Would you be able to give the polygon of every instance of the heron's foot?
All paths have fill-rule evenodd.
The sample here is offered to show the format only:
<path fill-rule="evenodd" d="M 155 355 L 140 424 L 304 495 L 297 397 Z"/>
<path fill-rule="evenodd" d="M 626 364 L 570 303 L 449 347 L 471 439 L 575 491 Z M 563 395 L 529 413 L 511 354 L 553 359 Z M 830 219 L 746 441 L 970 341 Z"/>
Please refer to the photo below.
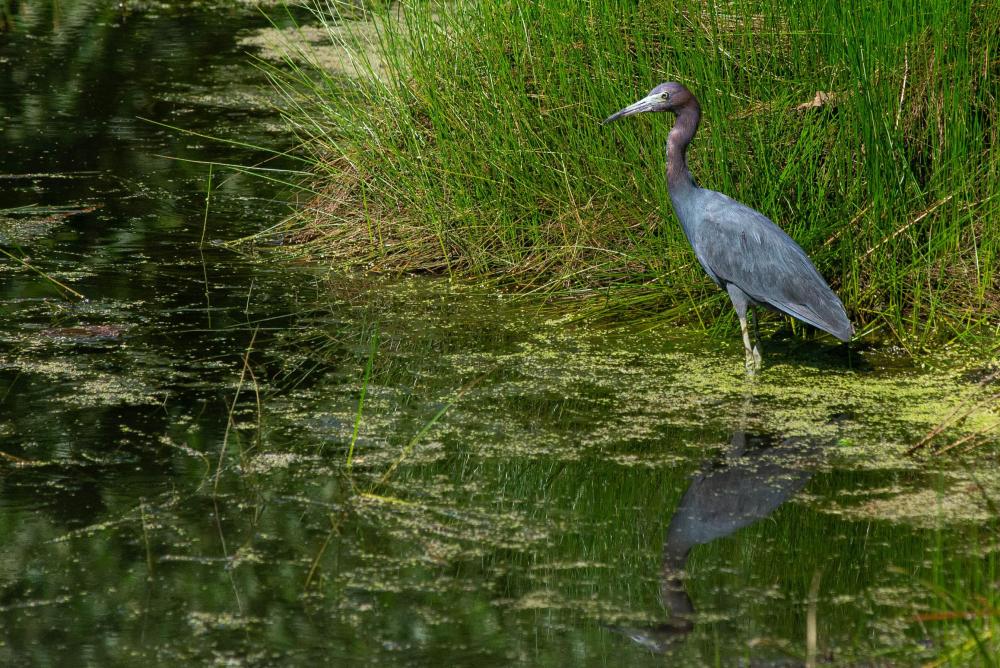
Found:
<path fill-rule="evenodd" d="M 745 363 L 746 372 L 748 376 L 753 376 L 762 369 L 762 358 L 758 348 L 754 346 L 753 350 L 747 348 L 746 352 Z"/>

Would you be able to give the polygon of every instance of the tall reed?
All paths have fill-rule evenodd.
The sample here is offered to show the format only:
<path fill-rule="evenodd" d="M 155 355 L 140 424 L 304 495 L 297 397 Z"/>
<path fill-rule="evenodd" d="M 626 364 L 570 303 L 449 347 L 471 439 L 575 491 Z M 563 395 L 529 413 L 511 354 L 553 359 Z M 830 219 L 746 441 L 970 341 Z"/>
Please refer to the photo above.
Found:
<path fill-rule="evenodd" d="M 1000 5 L 976 0 L 960 3 L 930 0 L 916 8 L 899 0 L 820 2 L 662 0 L 657 2 L 548 0 L 408 4 L 379 9 L 367 22 L 346 22 L 334 4 L 319 4 L 314 9 L 333 40 L 355 58 L 353 78 L 302 65 L 275 72 L 275 82 L 286 97 L 288 116 L 314 164 L 313 198 L 294 220 L 301 251 L 376 270 L 431 271 L 502 279 L 512 286 L 558 295 L 600 294 L 584 308 L 606 313 L 624 307 L 672 319 L 731 317 L 723 301 L 704 276 L 672 215 L 664 183 L 662 145 L 670 124 L 662 115 L 602 129 L 598 121 L 665 79 L 683 82 L 701 99 L 704 120 L 690 152 L 691 169 L 700 185 L 725 192 L 770 216 L 804 247 L 844 300 L 854 320 L 908 345 L 995 323 L 1000 310 L 1000 286 L 995 269 L 1000 240 L 997 218 L 1000 163 L 996 149 Z"/>

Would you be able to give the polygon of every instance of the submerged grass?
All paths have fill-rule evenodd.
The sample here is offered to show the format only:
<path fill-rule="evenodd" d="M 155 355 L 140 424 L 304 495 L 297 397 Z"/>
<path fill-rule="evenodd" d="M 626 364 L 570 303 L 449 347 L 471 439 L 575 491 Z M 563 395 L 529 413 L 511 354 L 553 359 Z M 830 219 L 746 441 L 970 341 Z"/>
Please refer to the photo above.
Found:
<path fill-rule="evenodd" d="M 326 37 L 342 50 L 335 68 L 295 45 L 273 77 L 286 102 L 286 116 L 314 165 L 307 203 L 289 224 L 298 243 L 289 251 L 374 270 L 443 272 L 464 277 L 499 278 L 507 285 L 553 297 L 599 296 L 584 302 L 584 314 L 647 313 L 666 320 L 700 321 L 706 327 L 731 313 L 695 261 L 669 207 L 662 171 L 667 119 L 657 116 L 603 129 L 597 122 L 665 79 L 687 84 L 702 101 L 704 119 L 690 154 L 691 169 L 701 185 L 728 193 L 771 216 L 806 249 L 860 323 L 908 346 L 996 327 L 1000 304 L 996 267 L 1000 230 L 997 225 L 1000 161 L 996 149 L 997 51 L 1000 7 L 983 1 L 922 3 L 918 12 L 898 1 L 791 4 L 774 0 L 661 0 L 656 2 L 543 0 L 527 4 L 503 0 L 489 3 L 406 3 L 376 8 L 367 22 L 347 22 L 336 2 L 319 2 L 314 8 Z"/>
<path fill-rule="evenodd" d="M 377 350 L 378 350 L 378 335 L 377 330 L 369 337 L 369 355 L 364 370 L 364 374 L 358 401 L 357 412 L 355 416 L 352 435 L 347 454 L 345 466 L 349 473 L 352 466 L 354 451 L 357 440 L 363 412 L 365 395 L 366 395 Z"/>
<path fill-rule="evenodd" d="M 943 444 L 996 422 L 996 413 L 977 400 L 990 392 L 991 368 L 961 372 L 958 360 L 937 360 L 946 373 L 893 368 L 885 357 L 868 371 L 839 369 L 835 360 L 780 366 L 747 389 L 737 374 L 741 361 L 696 341 L 665 342 L 664 335 L 542 325 L 505 307 L 503 298 L 434 294 L 423 280 L 376 287 L 362 280 L 319 291 L 342 297 L 334 312 L 352 319 L 328 321 L 328 340 L 342 339 L 342 347 L 320 348 L 321 368 L 348 367 L 339 380 L 329 373 L 310 395 L 277 397 L 270 414 L 302 431 L 272 428 L 273 446 L 327 453 L 325 460 L 299 459 L 300 477 L 326 492 L 321 504 L 291 497 L 311 540 L 300 565 L 309 595 L 345 602 L 357 628 L 393 628 L 383 621 L 405 595 L 407 610 L 431 608 L 440 621 L 430 628 L 499 628 L 512 645 L 524 635 L 546 649 L 570 633 L 588 639 L 579 656 L 590 658 L 610 646 L 621 664 L 665 662 L 609 632 L 594 641 L 590 635 L 615 626 L 644 629 L 662 626 L 660 561 L 668 525 L 693 478 L 747 461 L 729 455 L 735 429 L 745 429 L 790 470 L 813 473 L 805 492 L 763 521 L 692 551 L 685 585 L 699 615 L 694 629 L 670 657 L 676 665 L 717 665 L 721 656 L 750 663 L 762 656 L 818 657 L 839 665 L 939 661 L 939 665 L 990 665 L 983 656 L 996 657 L 996 513 L 991 510 L 998 478 L 988 475 L 989 450 L 969 460 L 982 483 L 983 502 L 969 478 L 941 469 L 948 461 L 903 456 L 907 446 L 929 430 Z M 283 340 L 289 347 L 307 334 L 306 355 L 316 355 L 317 332 L 289 331 Z M 348 481 L 336 474 L 353 441 L 358 444 Z M 357 605 L 359 591 L 386 597 L 386 605 Z M 364 422 L 357 424 L 358 393 L 366 387 Z M 373 361 L 369 331 L 379 331 L 379 350 Z M 272 487 L 290 473 L 283 469 L 261 483 Z M 793 433 L 801 439 L 783 450 L 778 444 Z"/>

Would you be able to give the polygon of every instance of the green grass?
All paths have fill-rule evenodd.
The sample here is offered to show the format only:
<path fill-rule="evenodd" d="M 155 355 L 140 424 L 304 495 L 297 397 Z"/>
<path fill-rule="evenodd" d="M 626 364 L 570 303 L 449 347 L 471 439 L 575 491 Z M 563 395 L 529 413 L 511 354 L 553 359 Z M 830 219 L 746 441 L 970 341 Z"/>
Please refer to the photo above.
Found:
<path fill-rule="evenodd" d="M 286 96 L 286 114 L 313 166 L 308 205 L 288 224 L 298 232 L 296 251 L 346 266 L 381 271 L 424 271 L 499 281 L 506 286 L 559 298 L 593 297 L 579 301 L 580 314 L 734 325 L 731 309 L 697 264 L 671 210 L 663 178 L 663 144 L 672 119 L 653 114 L 604 128 L 598 122 L 663 80 L 680 80 L 699 96 L 705 116 L 688 158 L 700 185 L 727 193 L 769 215 L 806 249 L 866 334 L 901 342 L 909 348 L 974 332 L 994 333 L 1000 308 L 998 197 L 1000 185 L 996 113 L 1000 6 L 978 0 L 958 4 L 934 0 L 914 6 L 895 0 L 787 3 L 770 0 L 628 2 L 624 0 L 500 2 L 405 5 L 405 11 L 383 10 L 351 33 L 332 4 L 315 7 L 334 41 L 355 47 L 361 75 L 353 78 L 299 65 L 275 70 L 275 83 Z M 799 109 L 820 91 L 833 93 L 822 105 Z M 374 48 L 355 46 L 374 34 Z"/>

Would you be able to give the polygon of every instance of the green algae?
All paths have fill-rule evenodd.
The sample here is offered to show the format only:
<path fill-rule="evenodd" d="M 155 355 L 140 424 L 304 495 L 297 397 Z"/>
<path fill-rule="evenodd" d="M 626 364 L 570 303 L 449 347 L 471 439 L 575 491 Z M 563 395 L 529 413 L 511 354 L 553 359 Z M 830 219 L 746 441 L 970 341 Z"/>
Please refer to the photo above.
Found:
<path fill-rule="evenodd" d="M 377 77 L 386 80 L 391 70 L 384 61 L 385 53 L 380 44 L 386 33 L 386 23 L 390 21 L 397 25 L 405 24 L 406 5 L 394 4 L 388 13 L 369 14 L 360 6 L 343 5 L 337 8 L 339 21 L 315 25 L 307 24 L 282 28 L 278 27 L 264 28 L 243 36 L 240 40 L 240 45 L 252 49 L 260 58 L 277 63 L 291 64 L 297 67 L 306 66 L 327 76 L 331 75 L 358 78 Z"/>
<path fill-rule="evenodd" d="M 874 350 L 850 358 L 825 356 L 826 343 L 814 342 L 818 353 L 771 365 L 752 383 L 743 377 L 741 351 L 703 336 L 537 324 L 527 308 L 459 289 L 426 295 L 412 282 L 381 287 L 376 304 L 365 291 L 346 296 L 359 319 L 378 318 L 382 344 L 360 427 L 352 477 L 363 489 L 394 461 L 402 444 L 445 399 L 475 376 L 483 379 L 458 399 L 405 460 L 389 484 L 393 501 L 348 500 L 347 505 L 400 542 L 424 546 L 397 566 L 487 559 L 498 550 L 530 553 L 526 592 L 496 602 L 509 611 L 598 619 L 607 624 L 649 622 L 657 615 L 614 600 L 598 600 L 559 589 L 570 582 L 607 581 L 636 566 L 618 552 L 565 551 L 573 535 L 588 534 L 581 546 L 625 528 L 607 515 L 609 504 L 642 517 L 651 513 L 664 489 L 683 489 L 685 476 L 705 458 L 736 463 L 726 442 L 734 429 L 800 438 L 804 447 L 781 453 L 784 465 L 811 468 L 825 484 L 801 494 L 786 513 L 826 534 L 824 522 L 843 527 L 833 544 L 850 544 L 854 530 L 875 522 L 888 537 L 900 526 L 909 531 L 958 531 L 991 525 L 990 500 L 1000 490 L 992 479 L 963 474 L 964 468 L 996 452 L 997 440 L 984 437 L 966 454 L 932 457 L 907 455 L 907 450 L 940 424 L 943 445 L 996 424 L 997 412 L 988 388 L 968 380 L 981 361 L 942 353 L 931 368 L 913 368 Z M 836 604 L 838 623 L 855 628 L 843 615 L 875 616 L 876 637 L 887 646 L 914 651 L 911 611 L 936 605 L 927 590 L 912 586 L 876 584 L 862 593 L 825 593 L 823 600 Z M 327 391 L 322 412 L 302 408 L 308 393 L 297 393 L 286 410 L 280 398 L 273 405 L 275 414 L 307 428 L 297 439 L 319 439 L 331 456 L 350 439 L 359 377 L 349 374 Z M 785 587 L 756 588 L 741 584 L 735 598 L 792 604 Z M 425 590 L 379 580 L 367 569 L 346 579 L 396 594 Z M 705 628 L 738 624 L 738 616 L 716 610 L 698 614 Z M 958 561 L 993 552 L 986 546 L 966 545 L 947 557 Z M 748 568 L 706 570 L 702 564 L 694 578 L 728 578 Z M 785 638 L 761 638 L 755 647 L 791 647 Z M 896 539 L 889 537 L 872 555 L 894 550 Z M 844 475 L 857 477 L 860 483 L 829 486 Z M 689 644 L 717 643 L 697 631 Z M 775 341 L 777 359 L 788 355 Z M 916 563 L 926 563 L 922 547 Z M 510 533 L 518 526 L 536 530 Z"/>
<path fill-rule="evenodd" d="M 893 522 L 926 529 L 930 529 L 961 524 L 984 525 L 996 518 L 996 500 L 1000 498 L 1000 476 L 991 468 L 984 467 L 974 472 L 968 469 L 946 471 L 934 476 L 922 476 L 924 485 L 917 487 L 897 485 L 860 491 L 846 499 L 836 500 L 819 505 L 822 512 L 838 515 L 857 521 L 869 520 Z"/>
<path fill-rule="evenodd" d="M 597 418 L 591 430 L 576 428 L 563 444 L 572 453 L 597 443 L 607 450 L 650 439 L 666 427 L 696 428 L 710 421 L 740 424 L 766 432 L 817 437 L 840 433 L 843 440 L 838 454 L 875 466 L 915 465 L 914 460 L 901 456 L 915 441 L 966 404 L 974 407 L 949 433 L 953 440 L 970 433 L 986 432 L 999 421 L 995 405 L 973 406 L 986 395 L 983 389 L 962 380 L 969 365 L 952 364 L 949 372 L 915 372 L 882 374 L 844 369 L 786 365 L 770 368 L 752 383 L 743 378 L 738 356 L 711 351 L 684 351 L 675 348 L 693 342 L 646 335 L 641 337 L 579 332 L 568 334 L 555 331 L 547 335 L 535 334 L 510 353 L 460 352 L 444 359 L 457 378 L 488 370 L 488 378 L 452 409 L 452 428 L 469 431 L 489 413 L 482 405 L 513 398 L 536 404 L 558 396 L 554 403 L 581 403 Z M 501 455 L 531 456 L 533 451 L 548 455 L 559 440 L 532 421 L 531 436 L 516 437 L 520 427 L 511 416 L 496 415 L 497 423 L 481 425 L 482 432 L 503 432 L 508 438 Z M 845 429 L 827 424 L 829 416 L 847 409 L 853 413 L 853 428 Z M 372 433 L 393 428 L 380 422 L 387 416 L 376 408 Z M 341 424 L 349 423 L 347 413 L 340 416 Z M 493 382 L 491 376 L 505 379 Z"/>

